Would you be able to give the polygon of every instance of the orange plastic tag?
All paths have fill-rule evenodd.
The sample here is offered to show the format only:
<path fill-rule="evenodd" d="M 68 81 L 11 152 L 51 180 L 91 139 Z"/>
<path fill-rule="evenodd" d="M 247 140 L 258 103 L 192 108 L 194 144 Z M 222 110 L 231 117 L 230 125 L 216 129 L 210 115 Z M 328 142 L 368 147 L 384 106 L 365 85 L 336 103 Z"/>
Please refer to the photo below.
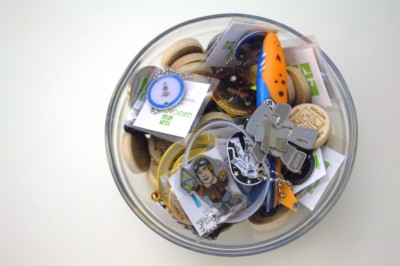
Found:
<path fill-rule="evenodd" d="M 264 50 L 266 54 L 264 60 L 265 70 L 261 74 L 268 88 L 269 93 L 272 99 L 276 103 L 288 103 L 287 77 L 286 62 L 284 55 L 284 53 L 279 40 L 277 36 L 274 32 L 269 32 L 264 41 Z"/>

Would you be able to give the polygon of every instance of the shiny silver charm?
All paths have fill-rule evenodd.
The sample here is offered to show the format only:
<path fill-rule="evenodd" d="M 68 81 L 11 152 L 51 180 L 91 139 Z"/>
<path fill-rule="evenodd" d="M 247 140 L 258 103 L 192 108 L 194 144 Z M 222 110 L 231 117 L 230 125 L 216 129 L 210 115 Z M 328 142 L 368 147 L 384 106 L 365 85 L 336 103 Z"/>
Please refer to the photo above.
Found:
<path fill-rule="evenodd" d="M 314 143 L 318 133 L 316 130 L 305 128 L 297 128 L 288 118 L 291 111 L 291 105 L 279 103 L 271 110 L 266 104 L 262 104 L 254 113 L 247 124 L 246 129 L 249 134 L 254 137 L 256 143 L 253 147 L 254 156 L 261 162 L 265 158 L 260 155 L 260 150 L 265 154 L 271 154 L 276 157 L 280 157 L 282 162 L 289 171 L 296 173 L 300 171 L 303 164 L 307 157 L 306 153 L 298 149 L 293 145 L 306 149 L 310 149 Z"/>

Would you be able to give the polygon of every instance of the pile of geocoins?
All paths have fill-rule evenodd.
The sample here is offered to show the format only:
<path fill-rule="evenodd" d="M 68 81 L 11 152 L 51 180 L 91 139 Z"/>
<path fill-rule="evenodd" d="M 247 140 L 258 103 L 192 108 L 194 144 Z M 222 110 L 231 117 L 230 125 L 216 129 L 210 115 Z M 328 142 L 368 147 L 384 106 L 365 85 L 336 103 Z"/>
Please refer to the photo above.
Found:
<path fill-rule="evenodd" d="M 263 103 L 257 103 L 259 95 L 260 81 L 263 77 L 261 71 L 268 71 L 269 65 L 263 65 L 261 53 L 269 53 L 263 45 L 269 33 L 258 30 L 244 35 L 231 47 L 230 57 L 225 58 L 225 67 L 212 67 L 207 62 L 212 51 L 221 40 L 222 33 L 212 38 L 205 49 L 196 38 L 188 38 L 177 40 L 165 50 L 158 66 L 149 66 L 136 70 L 128 89 L 127 101 L 131 109 L 147 93 L 142 89 L 147 87 L 166 70 L 182 75 L 193 74 L 210 77 L 219 81 L 208 103 L 197 122 L 194 133 L 211 122 L 224 121 L 236 124 L 246 130 L 254 140 L 253 152 L 252 156 L 257 156 L 254 150 L 258 147 L 261 152 L 257 160 L 269 160 L 275 164 L 274 169 L 257 181 L 271 180 L 270 192 L 274 194 L 271 204 L 267 199 L 247 218 L 256 230 L 270 230 L 283 224 L 290 218 L 293 209 L 281 203 L 287 198 L 290 186 L 303 184 L 312 176 L 315 165 L 313 151 L 327 142 L 331 127 L 328 114 L 322 107 L 313 103 L 309 82 L 300 68 L 292 66 L 284 66 L 286 79 L 275 78 L 275 82 L 285 86 L 285 91 L 276 92 L 279 97 L 284 97 L 286 102 L 278 102 L 271 98 L 263 99 Z M 152 191 L 150 196 L 156 204 L 160 204 L 180 223 L 190 229 L 192 224 L 164 174 L 168 172 L 176 173 L 184 162 L 184 154 L 187 148 L 185 139 L 174 141 L 147 133 L 128 129 L 123 135 L 122 146 L 125 163 L 133 173 L 145 173 Z M 217 143 L 215 135 L 204 133 L 199 134 L 190 149 L 189 159 L 208 151 Z M 209 235 L 212 239 L 219 231 L 229 226 L 225 223 Z M 292 156 L 299 156 L 303 162 L 300 166 L 296 166 Z M 240 185 L 255 181 L 242 176 L 245 181 L 237 179 Z M 312 130 L 316 131 L 314 138 L 303 135 Z M 306 149 L 304 143 L 312 138 L 312 143 Z M 278 52 L 279 62 L 285 61 Z M 297 131 L 298 137 L 288 137 Z M 302 127 L 308 130 L 301 131 Z"/>

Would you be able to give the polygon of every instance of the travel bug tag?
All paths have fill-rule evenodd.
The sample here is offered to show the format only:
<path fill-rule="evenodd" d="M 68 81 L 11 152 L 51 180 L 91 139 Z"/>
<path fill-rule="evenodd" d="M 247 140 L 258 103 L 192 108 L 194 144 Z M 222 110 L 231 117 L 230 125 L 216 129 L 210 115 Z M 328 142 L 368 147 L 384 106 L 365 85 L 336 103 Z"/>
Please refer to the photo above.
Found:
<path fill-rule="evenodd" d="M 303 148 L 308 149 L 312 147 L 317 136 L 317 131 L 313 129 L 295 127 L 288 117 L 291 112 L 291 105 L 279 103 L 271 110 L 266 104 L 262 104 L 255 112 L 254 115 L 250 118 L 246 128 L 249 134 L 255 137 L 256 143 L 261 142 L 261 146 L 254 145 L 253 149 L 256 153 L 260 149 L 267 154 L 270 153 L 276 157 L 280 157 L 289 170 L 295 172 L 299 171 L 306 157 L 305 153 L 297 149 L 288 143 L 290 142 Z M 260 154 L 253 153 L 257 158 L 261 158 Z"/>
<path fill-rule="evenodd" d="M 294 127 L 290 136 L 288 139 L 291 142 L 302 148 L 310 150 L 313 146 L 316 139 L 317 139 L 318 131 L 311 129 L 298 127 Z"/>
<path fill-rule="evenodd" d="M 296 148 L 289 144 L 287 144 L 287 151 L 280 156 L 281 159 L 283 164 L 285 164 L 288 169 L 293 172 L 299 172 L 307 156 L 306 153 L 296 149 Z"/>
<path fill-rule="evenodd" d="M 248 139 L 244 135 L 241 131 L 233 135 L 228 142 L 227 147 L 228 152 L 229 166 L 232 174 L 236 181 L 244 185 L 256 185 L 263 181 L 258 178 L 258 172 L 262 170 L 262 165 L 254 156 L 252 152 L 253 147 Z M 262 154 L 261 160 L 265 159 L 266 154 Z"/>
<path fill-rule="evenodd" d="M 271 117 L 275 118 L 277 120 L 273 121 L 273 122 L 278 125 L 280 125 L 284 123 L 284 121 L 286 121 L 292 109 L 290 105 L 286 104 L 277 104 L 273 109 L 273 111 Z"/>
<path fill-rule="evenodd" d="M 171 73 L 167 73 L 169 74 L 164 74 L 155 78 L 155 80 L 151 83 L 149 88 L 147 92 L 147 98 L 151 106 L 156 110 L 165 110 L 173 107 L 180 103 L 184 96 L 185 92 L 185 88 L 183 78 L 177 74 Z"/>
<path fill-rule="evenodd" d="M 269 117 L 271 116 L 272 112 L 271 108 L 266 104 L 263 104 L 259 106 L 252 115 L 246 125 L 246 130 L 249 135 L 253 137 L 254 137 L 257 125 L 264 116 Z"/>
<path fill-rule="evenodd" d="M 294 172 L 290 170 L 285 166 L 282 166 L 282 174 L 285 178 L 285 179 L 290 181 L 293 185 L 300 185 L 306 182 L 312 175 L 314 171 L 315 167 L 315 160 L 313 154 L 313 152 L 309 152 L 301 168 L 298 172 Z"/>

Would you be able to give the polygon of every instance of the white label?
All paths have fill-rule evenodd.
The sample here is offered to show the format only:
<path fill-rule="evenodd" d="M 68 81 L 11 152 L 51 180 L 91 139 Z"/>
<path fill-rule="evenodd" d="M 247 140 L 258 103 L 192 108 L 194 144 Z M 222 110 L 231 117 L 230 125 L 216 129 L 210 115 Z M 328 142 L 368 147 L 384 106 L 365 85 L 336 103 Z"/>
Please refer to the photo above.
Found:
<path fill-rule="evenodd" d="M 326 169 L 327 175 L 312 184 L 308 187 L 303 190 L 300 194 L 299 201 L 301 203 L 309 209 L 313 210 L 332 179 L 335 175 L 340 166 L 346 157 L 339 153 L 324 145 L 321 149 L 324 160 L 324 164 Z"/>

